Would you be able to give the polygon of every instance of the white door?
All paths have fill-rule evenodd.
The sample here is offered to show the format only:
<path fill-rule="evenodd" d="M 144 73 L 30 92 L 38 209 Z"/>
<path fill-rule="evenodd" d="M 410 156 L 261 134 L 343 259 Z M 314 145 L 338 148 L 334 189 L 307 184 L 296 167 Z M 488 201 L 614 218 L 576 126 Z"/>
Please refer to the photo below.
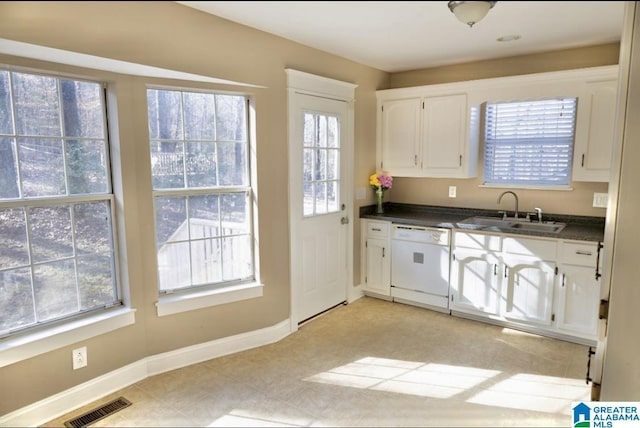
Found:
<path fill-rule="evenodd" d="M 290 203 L 292 298 L 292 323 L 300 323 L 346 301 L 348 281 L 352 267 L 351 194 L 351 163 L 352 128 L 350 111 L 352 107 L 348 101 L 307 94 L 290 88 L 289 105 Z"/>

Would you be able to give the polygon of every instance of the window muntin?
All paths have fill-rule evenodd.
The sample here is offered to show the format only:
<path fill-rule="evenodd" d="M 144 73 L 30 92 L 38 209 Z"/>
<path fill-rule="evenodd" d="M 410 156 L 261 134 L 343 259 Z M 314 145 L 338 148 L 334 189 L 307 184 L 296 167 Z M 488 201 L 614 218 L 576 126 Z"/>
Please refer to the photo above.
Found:
<path fill-rule="evenodd" d="M 238 95 L 157 89 L 147 89 L 152 174 L 154 197 L 159 289 L 161 293 L 208 285 L 217 286 L 232 283 L 242 283 L 254 280 L 252 216 L 251 204 L 252 190 L 249 183 L 247 97 Z"/>
<path fill-rule="evenodd" d="M 106 107 L 103 88 L 99 83 L 4 70 L 0 70 L 0 336 L 23 330 L 119 304 L 113 232 L 113 197 L 111 191 L 106 124 Z"/>
<path fill-rule="evenodd" d="M 552 99 L 486 104 L 485 127 L 484 171 L 484 183 L 491 185 L 509 185 L 563 187 L 569 185 L 571 174 L 572 155 L 575 131 L 576 105 L 576 98 L 558 98 Z"/>

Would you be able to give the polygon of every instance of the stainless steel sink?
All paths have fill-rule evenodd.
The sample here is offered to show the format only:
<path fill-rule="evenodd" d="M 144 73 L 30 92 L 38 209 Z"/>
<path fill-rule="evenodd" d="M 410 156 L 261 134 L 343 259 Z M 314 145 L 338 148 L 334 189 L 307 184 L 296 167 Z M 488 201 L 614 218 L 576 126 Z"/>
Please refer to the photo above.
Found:
<path fill-rule="evenodd" d="M 462 223 L 472 224 L 480 226 L 486 226 L 505 227 L 509 227 L 515 222 L 508 220 L 499 218 L 485 217 L 472 217 L 464 220 Z"/>
<path fill-rule="evenodd" d="M 507 232 L 510 231 L 535 232 L 558 233 L 563 230 L 566 225 L 565 223 L 549 222 L 534 222 L 524 219 L 510 219 L 476 216 L 465 219 L 460 223 L 473 225 L 479 227 L 479 229 L 486 228 L 496 229 Z"/>
<path fill-rule="evenodd" d="M 558 233 L 563 230 L 566 224 L 562 223 L 548 222 L 550 223 L 534 223 L 536 222 L 524 223 L 519 222 L 511 225 L 510 228 L 524 231 L 543 232 L 554 233 Z"/>

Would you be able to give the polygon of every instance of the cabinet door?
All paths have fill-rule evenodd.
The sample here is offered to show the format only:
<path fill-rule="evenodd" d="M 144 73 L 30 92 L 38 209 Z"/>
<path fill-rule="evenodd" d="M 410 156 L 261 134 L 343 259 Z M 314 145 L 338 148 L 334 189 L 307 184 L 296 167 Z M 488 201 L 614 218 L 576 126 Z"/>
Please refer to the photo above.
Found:
<path fill-rule="evenodd" d="M 600 281 L 595 278 L 596 271 L 595 267 L 567 265 L 561 265 L 559 270 L 560 274 L 559 296 L 557 314 L 557 328 L 579 336 L 596 340 L 600 292 Z"/>
<path fill-rule="evenodd" d="M 506 319 L 533 324 L 549 326 L 552 321 L 552 307 L 555 278 L 555 262 L 544 261 L 536 257 L 530 257 L 503 255 L 503 280 L 506 286 L 503 287 L 503 310 L 502 314 Z"/>
<path fill-rule="evenodd" d="M 387 247 L 388 241 L 384 239 L 377 239 L 369 238 L 366 240 L 365 251 L 366 257 L 365 286 L 366 290 L 387 296 L 390 296 L 390 259 L 389 248 Z"/>
<path fill-rule="evenodd" d="M 382 105 L 381 120 L 381 154 L 380 169 L 385 171 L 395 176 L 408 176 L 415 175 L 419 167 L 418 163 L 419 153 L 421 110 L 421 98 L 406 99 L 385 101 Z"/>
<path fill-rule="evenodd" d="M 480 250 L 473 250 L 456 248 L 452 258 L 451 273 L 451 289 L 452 299 L 450 307 L 454 310 L 459 310 L 465 312 L 478 313 L 492 315 L 498 315 L 500 294 L 498 277 L 499 267 L 499 259 L 491 252 Z"/>
<path fill-rule="evenodd" d="M 465 152 L 468 123 L 467 122 L 467 98 L 465 94 L 457 94 L 437 97 L 429 97 L 424 99 L 424 104 L 422 126 L 422 145 L 421 166 L 426 176 L 435 177 L 462 177 L 466 175 L 462 173 L 463 165 L 463 156 Z"/>
<path fill-rule="evenodd" d="M 585 96 L 579 99 L 578 114 L 578 122 L 576 126 L 576 134 L 572 177 L 574 181 L 608 182 L 609 180 L 615 126 L 617 99 L 617 79 L 608 81 L 588 82 Z"/>

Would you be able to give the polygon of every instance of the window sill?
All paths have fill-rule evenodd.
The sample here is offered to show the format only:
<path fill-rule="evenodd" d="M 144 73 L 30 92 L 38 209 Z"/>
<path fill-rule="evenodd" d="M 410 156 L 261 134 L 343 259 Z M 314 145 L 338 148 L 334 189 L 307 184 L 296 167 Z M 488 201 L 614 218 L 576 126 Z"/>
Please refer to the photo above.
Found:
<path fill-rule="evenodd" d="M 234 285 L 219 289 L 194 292 L 186 294 L 162 296 L 156 304 L 158 316 L 164 316 L 193 310 L 208 307 L 259 297 L 263 296 L 263 284 L 255 282 L 250 283 Z"/>
<path fill-rule="evenodd" d="M 573 191 L 574 189 L 570 186 L 548 186 L 534 185 L 530 186 L 522 185 L 517 185 L 495 184 L 482 184 L 477 187 L 484 188 L 509 189 L 535 190 L 556 191 Z"/>
<path fill-rule="evenodd" d="M 0 367 L 4 367 L 38 355 L 98 336 L 135 323 L 135 309 L 119 307 L 114 309 L 104 311 L 98 314 L 46 328 L 40 329 L 36 332 L 31 332 L 10 337 L 0 341 Z"/>

